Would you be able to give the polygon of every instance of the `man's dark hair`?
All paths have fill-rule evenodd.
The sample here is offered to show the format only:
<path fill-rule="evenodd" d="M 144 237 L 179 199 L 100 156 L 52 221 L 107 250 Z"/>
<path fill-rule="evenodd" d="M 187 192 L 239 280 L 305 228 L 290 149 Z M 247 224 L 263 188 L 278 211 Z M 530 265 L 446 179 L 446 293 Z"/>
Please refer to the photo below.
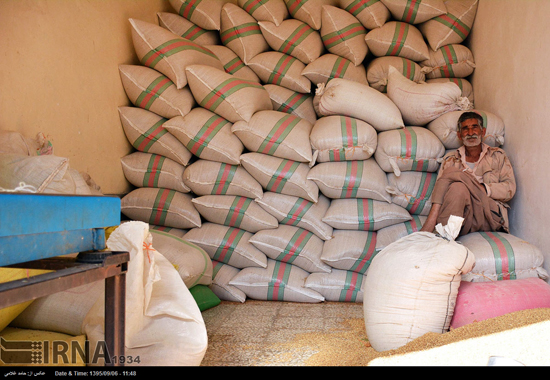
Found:
<path fill-rule="evenodd" d="M 459 118 L 457 124 L 458 129 L 456 130 L 460 131 L 462 122 L 469 119 L 477 119 L 481 128 L 485 128 L 484 123 L 483 125 L 483 120 L 482 116 L 475 112 L 471 111 L 467 111 L 467 112 L 462 113 Z"/>

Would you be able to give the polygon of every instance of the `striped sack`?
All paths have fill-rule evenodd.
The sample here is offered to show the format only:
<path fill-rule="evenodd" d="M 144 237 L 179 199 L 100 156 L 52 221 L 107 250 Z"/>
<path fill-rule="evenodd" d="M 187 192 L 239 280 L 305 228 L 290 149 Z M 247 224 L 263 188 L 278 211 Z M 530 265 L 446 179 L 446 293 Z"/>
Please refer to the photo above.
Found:
<path fill-rule="evenodd" d="M 231 165 L 224 163 L 199 159 L 186 168 L 183 175 L 183 181 L 191 190 L 196 196 L 207 195 L 235 195 L 253 198 L 261 198 L 263 194 L 262 186 L 240 165 Z"/>
<path fill-rule="evenodd" d="M 443 15 L 447 13 L 447 9 L 444 0 L 380 0 L 389 10 L 395 20 L 405 22 L 411 24 L 419 24 L 435 17 Z"/>
<path fill-rule="evenodd" d="M 316 162 L 344 161 L 365 160 L 369 159 L 374 153 L 377 147 L 377 132 L 371 125 L 361 120 L 345 116 L 333 115 L 321 118 L 317 120 L 312 129 L 310 135 L 310 140 Z"/>
<path fill-rule="evenodd" d="M 340 7 L 347 11 L 359 20 L 365 28 L 369 30 L 378 28 L 383 26 L 387 21 L 391 19 L 391 14 L 387 7 L 383 3 L 378 0 L 340 0 Z"/>
<path fill-rule="evenodd" d="M 246 294 L 248 298 L 256 300 L 269 301 L 278 301 L 308 303 L 318 303 L 324 301 L 324 297 L 316 291 L 305 288 L 303 284 L 310 273 L 294 265 L 271 259 L 268 259 L 266 268 L 244 268 L 236 275 L 232 279 L 229 284 L 235 286 Z"/>
<path fill-rule="evenodd" d="M 306 23 L 315 30 L 320 30 L 322 21 L 321 16 L 322 5 L 328 5 L 339 6 L 339 0 L 284 0 L 291 18 L 297 19 Z"/>
<path fill-rule="evenodd" d="M 317 202 L 319 193 L 319 189 L 314 181 L 307 179 L 307 176 L 310 169 L 308 164 L 286 159 L 276 157 L 260 153 L 246 153 L 241 156 L 241 164 L 262 186 L 264 190 L 284 194 L 298 196 L 313 202 Z"/>
<path fill-rule="evenodd" d="M 158 12 L 157 15 L 159 25 L 177 35 L 203 46 L 208 45 L 217 45 L 221 43 L 218 31 L 214 30 L 208 30 L 204 29 L 178 14 L 166 12 Z"/>
<path fill-rule="evenodd" d="M 437 136 L 426 128 L 422 127 L 406 127 L 400 129 L 378 133 L 378 147 L 373 156 L 382 169 L 382 170 L 388 173 L 393 173 L 397 176 L 401 175 L 403 171 L 417 171 L 434 172 L 439 169 L 440 159 L 445 155 L 445 148 Z"/>
<path fill-rule="evenodd" d="M 376 231 L 382 228 L 399 223 L 410 220 L 411 216 L 406 209 L 398 205 L 366 198 L 359 198 L 357 199 L 333 199 L 330 206 L 322 220 L 336 229 L 348 230 L 371 231 Z"/>
<path fill-rule="evenodd" d="M 283 20 L 287 19 L 289 15 L 288 10 L 283 0 L 237 0 L 237 4 L 258 21 L 266 21 L 274 23 L 275 25 L 279 25 Z"/>
<path fill-rule="evenodd" d="M 249 240 L 253 245 L 266 254 L 268 258 L 297 266 L 306 271 L 311 273 L 318 272 L 330 272 L 331 268 L 320 260 L 324 241 L 309 231 L 295 226 L 285 225 L 281 225 L 276 228 L 256 232 Z"/>
<path fill-rule="evenodd" d="M 386 247 L 396 241 L 403 237 L 419 231 L 422 227 L 426 220 L 427 216 L 417 215 L 411 215 L 411 220 L 404 222 L 395 224 L 381 229 L 377 231 L 376 251 L 379 252 Z"/>
<path fill-rule="evenodd" d="M 462 43 L 470 33 L 476 14 L 479 0 L 447 0 L 445 3 L 447 9 L 447 13 L 427 21 L 419 25 L 420 30 L 426 39 L 431 49 L 435 51 L 445 45 Z"/>
<path fill-rule="evenodd" d="M 366 31 L 365 27 L 350 13 L 337 7 L 326 5 L 322 7 L 322 26 L 320 30 L 321 39 L 327 51 L 347 59 L 357 66 L 361 64 L 369 51 L 365 41 Z"/>
<path fill-rule="evenodd" d="M 272 84 L 281 86 L 297 92 L 306 93 L 310 93 L 311 89 L 311 83 L 308 78 L 301 74 L 306 65 L 299 60 L 287 54 L 275 51 L 272 51 L 259 54 L 247 64 L 258 76 L 264 84 Z"/>
<path fill-rule="evenodd" d="M 187 39 L 181 37 L 160 26 L 142 21 L 133 19 L 129 19 L 132 26 L 132 39 L 135 51 L 141 65 L 157 70 L 172 80 L 178 89 L 185 87 L 187 80 L 185 69 L 188 65 L 195 64 L 200 64 L 207 65 L 223 70 L 223 66 L 219 60 L 212 52 L 200 45 Z"/>
<path fill-rule="evenodd" d="M 210 222 L 220 224 L 227 226 L 240 228 L 252 233 L 265 229 L 272 229 L 277 227 L 278 223 L 277 219 L 266 211 L 251 198 L 231 195 L 204 195 L 191 200 L 203 218 Z"/>
<path fill-rule="evenodd" d="M 248 121 L 255 112 L 262 110 L 268 110 L 272 109 L 272 104 L 269 95 L 263 86 L 258 83 L 241 79 L 222 70 L 203 65 L 191 65 L 186 70 L 188 76 L 190 89 L 199 106 L 207 109 L 223 117 L 233 123 L 240 120 Z"/>
<path fill-rule="evenodd" d="M 471 251 L 475 257 L 475 264 L 473 269 L 468 273 L 462 276 L 462 281 L 473 282 L 485 282 L 522 279 L 524 278 L 537 277 L 545 280 L 549 279 L 547 271 L 543 267 L 544 258 L 539 248 L 532 244 L 512 234 L 501 232 L 476 232 L 461 236 L 457 240 Z"/>
<path fill-rule="evenodd" d="M 268 92 L 272 102 L 273 110 L 283 112 L 297 116 L 308 121 L 312 124 L 316 123 L 317 117 L 313 104 L 313 95 L 294 91 L 278 85 L 265 84 L 264 87 Z"/>
<path fill-rule="evenodd" d="M 322 194 L 331 199 L 358 198 L 368 198 L 380 201 L 391 202 L 391 196 L 387 193 L 386 188 L 388 184 L 386 174 L 380 167 L 373 157 L 366 160 L 356 161 L 334 162 L 328 162 L 320 163 L 311 168 L 307 178 L 315 182 Z"/>
<path fill-rule="evenodd" d="M 148 110 L 168 119 L 177 116 L 184 116 L 196 105 L 195 101 L 188 86 L 181 89 L 177 89 L 174 83 L 168 78 L 157 71 L 144 66 L 136 65 L 119 65 L 119 71 L 124 89 L 129 99 L 135 106 Z"/>
<path fill-rule="evenodd" d="M 387 56 L 383 57 L 379 57 L 372 60 L 367 66 L 366 71 L 367 80 L 370 86 L 383 93 L 387 92 L 388 77 L 389 67 L 392 66 L 402 73 L 408 79 L 417 83 L 425 81 L 426 77 L 420 65 L 412 60 L 400 57 Z"/>
<path fill-rule="evenodd" d="M 218 261 L 213 260 L 213 280 L 210 288 L 218 298 L 225 301 L 238 302 L 242 303 L 246 301 L 246 294 L 236 287 L 229 284 L 230 280 L 237 274 L 239 273 L 240 269 L 231 266 Z"/>
<path fill-rule="evenodd" d="M 329 240 L 332 238 L 333 228 L 321 220 L 330 206 L 330 200 L 321 194 L 320 194 L 316 203 L 307 200 L 299 197 L 271 192 L 265 192 L 262 198 L 255 200 L 259 205 L 278 220 L 279 224 L 284 225 L 296 226 L 310 231 L 323 240 Z"/>
<path fill-rule="evenodd" d="M 249 122 L 240 121 L 232 125 L 231 130 L 240 140 L 249 151 L 265 154 L 296 161 L 310 163 L 312 160 L 312 151 L 309 136 L 313 125 L 306 120 L 284 112 L 268 110 L 270 111 L 260 111 L 254 114 Z"/>
<path fill-rule="evenodd" d="M 448 78 L 466 78 L 474 72 L 475 66 L 473 55 L 469 48 L 460 44 L 452 44 L 450 45 L 446 45 L 435 51 L 430 51 L 430 57 L 428 60 L 420 62 L 420 66 L 422 66 L 422 71 L 426 74 L 426 78 L 431 79 L 439 78 L 443 77 Z"/>
<path fill-rule="evenodd" d="M 350 302 L 363 303 L 363 295 L 362 286 L 364 276 L 356 272 L 334 269 L 329 273 L 311 273 L 307 278 L 304 286 L 309 289 L 319 292 L 325 299 L 325 301 L 340 302 Z"/>
<path fill-rule="evenodd" d="M 175 190 L 179 192 L 187 193 L 191 190 L 184 184 L 183 180 L 184 166 L 166 157 L 156 154 L 140 152 L 134 152 L 121 158 L 121 162 L 124 176 L 133 186 L 140 187 L 165 188 Z"/>
<path fill-rule="evenodd" d="M 368 231 L 335 230 L 332 239 L 324 243 L 321 260 L 333 268 L 363 274 L 365 274 L 372 260 L 375 256 L 377 252 L 376 247 L 378 232 Z"/>
<path fill-rule="evenodd" d="M 474 104 L 474 94 L 472 85 L 467 79 L 461 78 L 437 78 L 435 79 L 427 79 L 425 83 L 444 83 L 451 82 L 456 84 L 461 90 L 461 96 L 467 98 L 473 106 Z"/>
<path fill-rule="evenodd" d="M 418 172 L 408 171 L 401 173 L 399 177 L 392 173 L 388 173 L 388 186 L 386 189 L 391 195 L 392 202 L 403 207 L 413 215 L 428 215 L 431 208 L 431 196 L 437 177 L 437 173 L 424 171 Z"/>
<path fill-rule="evenodd" d="M 221 45 L 208 45 L 205 47 L 210 50 L 219 58 L 223 65 L 226 73 L 233 75 L 238 78 L 243 79 L 249 81 L 260 83 L 260 80 L 253 70 L 246 66 L 242 60 L 230 49 L 225 46 Z"/>
<path fill-rule="evenodd" d="M 185 229 L 197 227 L 201 225 L 200 215 L 191 202 L 192 196 L 186 193 L 181 193 L 174 190 L 158 188 L 138 188 L 123 196 L 121 200 L 121 212 L 130 219 L 152 224 L 157 225 Z"/>
<path fill-rule="evenodd" d="M 208 30 L 220 30 L 220 16 L 223 5 L 229 0 L 169 0 L 172 7 L 178 14 L 202 28 Z"/>
<path fill-rule="evenodd" d="M 201 227 L 191 229 L 185 236 L 185 240 L 197 245 L 206 251 L 212 260 L 218 261 L 240 269 L 248 267 L 260 267 L 265 268 L 267 264 L 265 254 L 253 246 L 249 241 L 250 238 L 253 234 L 242 229 L 206 222 Z"/>
<path fill-rule="evenodd" d="M 175 236 L 179 238 L 183 238 L 183 236 L 189 231 L 186 229 L 181 229 L 177 228 L 169 227 L 154 225 L 149 224 L 149 230 L 154 230 L 164 232 Z"/>
<path fill-rule="evenodd" d="M 330 80 L 334 78 L 340 78 L 357 82 L 364 84 L 368 84 L 365 66 L 361 65 L 356 66 L 349 60 L 338 55 L 328 53 L 321 56 L 303 69 L 301 74 L 307 78 L 316 86 L 321 83 L 325 84 Z"/>
<path fill-rule="evenodd" d="M 119 114 L 124 132 L 128 140 L 136 150 L 141 152 L 158 154 L 171 159 L 184 166 L 188 164 L 192 155 L 182 143 L 174 136 L 167 131 L 162 125 L 168 120 L 148 110 L 135 107 L 118 107 Z"/>
<path fill-rule="evenodd" d="M 296 19 L 287 19 L 278 26 L 271 22 L 259 22 L 260 29 L 266 41 L 273 50 L 289 55 L 296 58 L 307 65 L 323 54 L 324 48 L 319 32 L 313 29 L 307 24 Z"/>
<path fill-rule="evenodd" d="M 154 248 L 166 258 L 176 269 L 187 287 L 190 288 L 196 285 L 209 285 L 212 283 L 213 269 L 213 265 L 211 260 L 207 253 L 201 248 L 190 242 L 163 231 L 153 230 L 149 230 L 152 236 Z"/>
<path fill-rule="evenodd" d="M 376 57 L 389 56 L 397 56 L 410 59 L 411 60 L 417 62 L 429 59 L 429 51 L 428 46 L 424 40 L 421 32 L 413 25 L 404 22 L 396 21 L 389 21 L 381 27 L 370 31 L 365 35 L 365 40 L 371 53 Z"/>
<path fill-rule="evenodd" d="M 185 145 L 188 150 L 197 157 L 208 160 L 222 162 L 234 165 L 240 164 L 240 156 L 244 149 L 243 144 L 231 131 L 232 124 L 224 118 L 202 107 L 196 107 L 185 116 L 178 116 L 167 121 L 163 126 L 181 142 Z"/>
<path fill-rule="evenodd" d="M 256 20 L 244 10 L 235 4 L 228 3 L 223 6 L 221 14 L 221 25 L 220 36 L 222 44 L 230 49 L 237 54 L 246 65 L 247 63 L 258 54 L 269 50 L 269 46 L 264 37 Z"/>

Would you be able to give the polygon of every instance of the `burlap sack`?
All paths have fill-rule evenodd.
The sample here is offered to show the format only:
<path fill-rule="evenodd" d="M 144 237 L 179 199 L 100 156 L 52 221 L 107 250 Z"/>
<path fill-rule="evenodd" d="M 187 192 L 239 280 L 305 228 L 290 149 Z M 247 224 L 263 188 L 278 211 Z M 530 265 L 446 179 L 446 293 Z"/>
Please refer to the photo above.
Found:
<path fill-rule="evenodd" d="M 389 21 L 379 28 L 370 31 L 365 35 L 365 40 L 371 53 L 376 57 L 389 56 L 397 56 L 409 59 L 413 61 L 418 62 L 429 59 L 429 51 L 428 46 L 424 40 L 421 32 L 414 25 L 403 22 L 395 21 Z"/>
<path fill-rule="evenodd" d="M 547 271 L 543 268 L 543 256 L 541 250 L 534 245 L 512 234 L 501 232 L 475 232 L 457 238 L 457 241 L 469 249 L 473 254 L 475 258 L 475 265 L 471 271 L 463 275 L 462 280 L 470 282 L 485 282 L 520 279 L 533 277 L 537 277 L 546 280 L 549 278 Z"/>
<path fill-rule="evenodd" d="M 402 73 L 408 79 L 417 83 L 425 81 L 426 77 L 419 64 L 411 60 L 400 57 L 386 56 L 384 57 L 379 57 L 372 60 L 368 65 L 366 69 L 366 73 L 368 84 L 379 91 L 385 93 L 387 92 L 388 77 L 389 67 L 392 66 Z"/>
<path fill-rule="evenodd" d="M 238 228 L 212 223 L 204 223 L 201 227 L 191 229 L 185 236 L 185 240 L 197 245 L 206 251 L 212 260 L 218 261 L 240 269 L 250 267 L 260 267 L 265 268 L 267 264 L 267 259 L 265 254 L 248 242 L 253 233 Z"/>
<path fill-rule="evenodd" d="M 185 145 L 188 150 L 197 157 L 208 160 L 222 162 L 234 165 L 240 164 L 240 156 L 244 149 L 243 144 L 231 131 L 232 124 L 222 117 L 213 112 L 201 107 L 196 107 L 185 116 L 177 116 L 165 122 L 164 127 L 181 142 Z"/>
<path fill-rule="evenodd" d="M 121 158 L 121 163 L 124 176 L 133 186 L 140 187 L 165 188 L 175 190 L 184 193 L 190 192 L 190 189 L 184 184 L 183 180 L 184 166 L 166 157 L 155 154 L 140 152 L 134 152 Z"/>
<path fill-rule="evenodd" d="M 361 22 L 366 29 L 375 29 L 383 26 L 387 21 L 391 19 L 391 14 L 387 7 L 381 1 L 359 0 L 340 0 L 339 6 L 353 15 Z"/>
<path fill-rule="evenodd" d="M 394 173 L 397 177 L 404 171 L 421 171 L 434 172 L 439 169 L 440 160 L 445 154 L 445 148 L 437 136 L 426 128 L 422 127 L 406 127 L 400 129 L 389 131 L 385 131 L 378 134 L 378 147 L 374 154 L 374 158 L 383 170 L 388 173 Z"/>
<path fill-rule="evenodd" d="M 304 286 L 306 288 L 314 290 L 320 293 L 325 299 L 325 301 L 340 302 L 352 302 L 363 303 L 363 293 L 362 289 L 363 279 L 363 275 L 356 272 L 334 269 L 329 273 L 311 273 L 307 278 Z"/>
<path fill-rule="evenodd" d="M 231 0 L 169 0 L 172 7 L 178 14 L 204 29 L 211 30 L 220 30 L 220 16 L 223 5 Z"/>
<path fill-rule="evenodd" d="M 179 238 L 183 238 L 184 236 L 188 231 L 187 229 L 184 229 L 169 227 L 154 225 L 149 224 L 149 230 L 154 230 L 159 231 L 170 234 L 174 236 Z"/>
<path fill-rule="evenodd" d="M 247 231 L 253 233 L 266 229 L 272 229 L 278 227 L 278 222 L 276 218 L 265 210 L 251 198 L 231 195 L 205 195 L 193 199 L 192 202 L 203 218 L 210 222 L 220 224 L 231 227 L 236 227 Z"/>
<path fill-rule="evenodd" d="M 240 269 L 231 266 L 218 261 L 213 260 L 213 279 L 212 283 L 209 287 L 220 300 L 245 303 L 246 298 L 246 294 L 236 287 L 229 284 L 230 280 L 237 274 L 239 273 Z"/>
<path fill-rule="evenodd" d="M 200 215 L 191 202 L 192 196 L 186 193 L 181 193 L 174 190 L 158 188 L 138 188 L 123 196 L 121 200 L 121 212 L 130 219 L 152 224 L 170 227 L 185 229 L 201 226 Z"/>
<path fill-rule="evenodd" d="M 241 290 L 251 299 L 267 301 L 277 301 L 311 303 L 318 303 L 324 301 L 324 297 L 314 290 L 308 289 L 303 286 L 304 282 L 310 273 L 294 265 L 270 259 L 267 260 L 267 268 L 255 268 L 251 267 L 242 269 L 229 283 Z"/>
<path fill-rule="evenodd" d="M 264 190 L 273 192 L 301 197 L 313 202 L 317 202 L 319 193 L 319 189 L 314 181 L 307 179 L 309 168 L 308 164 L 267 155 L 260 153 L 246 153 L 241 156 L 241 164 L 262 186 Z"/>
<path fill-rule="evenodd" d="M 68 189 L 74 189 L 74 182 L 72 187 L 68 187 L 65 179 L 69 168 L 69 159 L 52 155 L 40 156 L 31 156 L 15 153 L 4 153 L 0 155 L 0 191 L 12 191 L 16 190 L 40 193 L 48 193 L 59 190 Z"/>
<path fill-rule="evenodd" d="M 244 10 L 235 4 L 228 3 L 223 6 L 221 14 L 221 25 L 220 36 L 222 44 L 230 49 L 238 55 L 245 64 L 248 64 L 252 58 L 261 53 L 269 50 L 269 46 L 264 37 L 256 20 Z"/>
<path fill-rule="evenodd" d="M 40 132 L 36 134 L 36 138 L 32 138 L 25 136 L 19 132 L 3 130 L 0 130 L 0 153 L 13 153 L 30 156 L 43 155 L 48 155 L 53 154 L 53 144 L 48 140 L 44 134 Z"/>
<path fill-rule="evenodd" d="M 365 58 L 368 52 L 368 48 L 365 41 L 366 31 L 365 27 L 350 13 L 344 10 L 334 6 L 324 5 L 322 8 L 322 25 L 320 31 L 321 38 L 325 47 L 330 53 L 338 55 L 351 61 L 356 66 L 360 65 Z"/>
<path fill-rule="evenodd" d="M 467 98 L 473 106 L 474 104 L 474 94 L 472 84 L 467 80 L 463 78 L 438 78 L 434 79 L 427 79 L 426 82 L 429 83 L 444 83 L 451 82 L 456 84 L 461 90 L 461 96 Z"/>
<path fill-rule="evenodd" d="M 431 208 L 431 196 L 437 177 L 437 173 L 424 171 L 418 172 L 409 171 L 403 172 L 398 177 L 393 173 L 388 173 L 388 185 L 387 190 L 391 195 L 392 203 L 397 204 L 403 207 L 413 215 L 428 215 Z"/>
<path fill-rule="evenodd" d="M 181 89 L 177 89 L 174 83 L 168 78 L 157 71 L 141 65 L 119 65 L 119 71 L 124 89 L 130 101 L 136 106 L 153 112 L 167 119 L 177 116 L 185 116 L 196 104 L 190 90 L 187 86 Z"/>
<path fill-rule="evenodd" d="M 388 184 L 386 174 L 380 167 L 373 157 L 369 159 L 358 161 L 328 162 L 320 163 L 311 168 L 307 178 L 314 181 L 324 195 L 331 199 L 352 198 L 368 198 L 382 201 L 391 202 L 391 196 L 385 191 Z"/>
<path fill-rule="evenodd" d="M 453 83 L 416 83 L 406 78 L 394 67 L 389 67 L 388 82 L 387 92 L 388 96 L 399 109 L 406 124 L 412 126 L 424 126 L 433 120 L 447 112 L 459 110 L 467 111 L 471 109 L 472 105 L 467 98 L 462 97 L 462 92 L 458 86 Z"/>
<path fill-rule="evenodd" d="M 310 135 L 310 140 L 314 153 L 315 162 L 368 160 L 374 153 L 377 146 L 377 132 L 371 125 L 361 120 L 345 116 L 332 115 L 321 118 L 317 120 L 312 129 Z"/>
<path fill-rule="evenodd" d="M 159 25 L 177 35 L 203 46 L 208 45 L 217 45 L 221 43 L 218 31 L 214 30 L 207 30 L 197 25 L 180 15 L 168 12 L 158 12 L 157 15 Z"/>
<path fill-rule="evenodd" d="M 323 240 L 329 240 L 332 238 L 333 228 L 321 220 L 330 206 L 330 200 L 321 194 L 320 194 L 316 203 L 307 200 L 299 197 L 271 192 L 265 192 L 262 198 L 255 200 L 259 205 L 276 218 L 281 225 L 297 226 L 310 231 Z"/>
<path fill-rule="evenodd" d="M 260 153 L 291 160 L 310 163 L 312 160 L 312 151 L 309 138 L 312 126 L 307 120 L 279 111 L 267 110 L 269 111 L 259 111 L 253 115 L 249 122 L 240 121 L 232 125 L 231 130 L 240 140 L 249 151 Z"/>
<path fill-rule="evenodd" d="M 196 196 L 207 195 L 235 195 L 253 198 L 261 198 L 263 194 L 262 186 L 241 166 L 237 165 L 231 165 L 223 163 L 199 159 L 186 168 L 183 175 L 183 181 L 192 191 Z"/>
<path fill-rule="evenodd" d="M 465 78 L 472 74 L 476 66 L 474 60 L 471 50 L 466 46 L 459 44 L 453 44 L 449 45 L 445 45 L 436 51 L 430 51 L 430 58 L 419 63 L 422 67 L 422 71 L 426 74 L 426 78 L 431 79 L 444 77 L 449 78 Z"/>
<path fill-rule="evenodd" d="M 335 230 L 333 234 L 333 238 L 324 244 L 321 260 L 333 268 L 348 271 L 365 274 L 372 260 L 378 251 L 376 250 L 377 232 L 371 231 Z"/>
<path fill-rule="evenodd" d="M 426 39 L 431 49 L 435 51 L 445 45 L 458 43 L 462 43 L 470 33 L 476 14 L 479 0 L 448 0 L 444 2 L 447 9 L 447 13 L 427 21 L 419 25 L 420 30 Z"/>
<path fill-rule="evenodd" d="M 258 76 L 264 84 L 273 84 L 282 86 L 294 91 L 305 93 L 311 92 L 311 84 L 310 80 L 301 74 L 305 67 L 301 61 L 287 54 L 274 51 L 270 51 L 259 54 L 249 61 L 248 65 Z"/>
<path fill-rule="evenodd" d="M 404 222 L 395 224 L 381 229 L 377 231 L 376 250 L 378 253 L 387 246 L 398 240 L 403 237 L 416 232 L 420 231 L 427 217 L 420 215 L 411 215 L 411 220 Z"/>
<path fill-rule="evenodd" d="M 444 0 L 432 0 L 412 1 L 390 0 L 380 0 L 389 10 L 395 20 L 401 21 L 412 24 L 418 24 L 433 18 L 447 13 L 447 9 Z"/>
<path fill-rule="evenodd" d="M 210 50 L 219 58 L 223 65 L 226 73 L 233 75 L 238 78 L 254 82 L 260 82 L 260 80 L 253 70 L 248 67 L 242 61 L 232 50 L 225 46 L 221 45 L 205 45 Z"/>
<path fill-rule="evenodd" d="M 428 124 L 427 128 L 437 136 L 442 142 L 446 149 L 455 149 L 461 146 L 462 144 L 457 135 L 458 126 L 457 123 L 462 111 L 451 111 L 439 117 Z M 490 146 L 498 147 L 504 144 L 505 130 L 505 126 L 503 120 L 497 115 L 490 112 L 474 109 L 473 111 L 482 116 L 483 120 L 483 124 L 486 128 L 486 133 L 483 142 Z"/>
<path fill-rule="evenodd" d="M 262 110 L 268 110 L 272 109 L 272 104 L 269 95 L 265 89 L 258 83 L 241 79 L 233 75 L 226 73 L 223 69 L 219 70 L 205 65 L 193 65 L 186 68 L 189 81 L 189 86 L 194 97 L 200 106 L 218 114 L 233 123 L 240 120 L 248 121 L 255 112 Z"/>
<path fill-rule="evenodd" d="M 314 29 L 318 31 L 321 27 L 322 22 L 321 13 L 321 9 L 323 5 L 329 5 L 338 6 L 340 0 L 284 0 L 291 18 L 297 19 L 306 23 Z"/>
<path fill-rule="evenodd" d="M 173 81 L 179 90 L 187 85 L 187 77 L 185 69 L 188 65 L 197 64 L 207 65 L 219 69 L 223 70 L 223 66 L 217 57 L 209 50 L 196 43 L 181 37 L 160 26 L 139 20 L 129 19 L 132 26 L 132 39 L 135 51 L 141 65 L 155 69 L 169 78 Z"/>
<path fill-rule="evenodd" d="M 340 78 L 357 82 L 367 84 L 367 79 L 365 66 L 361 65 L 356 66 L 349 60 L 338 55 L 328 53 L 323 55 L 305 67 L 301 74 L 307 78 L 316 86 L 321 83 L 325 84 L 330 80 L 334 78 Z"/>
<path fill-rule="evenodd" d="M 281 25 L 279 24 L 289 17 L 288 10 L 283 0 L 237 0 L 237 4 L 258 21 L 266 21 L 274 23 L 276 25 Z"/>
<path fill-rule="evenodd" d="M 161 155 L 171 159 L 184 166 L 188 164 L 192 155 L 182 143 L 174 136 L 167 131 L 162 125 L 168 120 L 148 110 L 135 107 L 120 107 L 118 108 L 123 130 L 128 140 L 136 150 L 147 153 L 152 153 Z"/>
<path fill-rule="evenodd" d="M 265 253 L 268 258 L 294 265 L 301 268 L 310 273 L 319 272 L 329 273 L 331 269 L 328 265 L 321 261 L 321 255 L 324 241 L 309 231 L 298 227 L 286 225 L 281 225 L 276 228 L 256 232 L 250 239 L 250 243 L 260 250 Z"/>
<path fill-rule="evenodd" d="M 201 248 L 190 242 L 165 232 L 152 229 L 149 230 L 152 236 L 152 244 L 155 249 L 170 261 L 171 264 L 175 267 L 185 284 L 189 289 L 196 285 L 209 285 L 212 283 L 213 269 L 213 265 L 211 260 L 207 253 Z"/>
<path fill-rule="evenodd" d="M 324 47 L 319 32 L 313 29 L 307 24 L 296 19 L 287 19 L 279 25 L 269 22 L 258 22 L 266 41 L 273 50 L 295 57 L 306 65 L 318 58 L 324 51 Z"/>
<path fill-rule="evenodd" d="M 314 103 L 317 103 L 318 111 L 322 116 L 337 115 L 341 115 L 356 118 L 365 121 L 379 131 L 389 130 L 404 127 L 403 120 L 400 111 L 394 103 L 385 95 L 365 84 L 339 78 L 334 78 L 325 85 L 319 84 L 317 88 Z"/>
<path fill-rule="evenodd" d="M 360 198 L 358 199 L 333 199 L 330 206 L 322 220 L 336 229 L 367 231 L 375 231 L 388 226 L 410 220 L 411 216 L 404 208 L 398 205 L 366 198 Z"/>
<path fill-rule="evenodd" d="M 288 113 L 297 116 L 306 120 L 313 124 L 314 124 L 317 118 L 313 104 L 313 95 L 294 91 L 281 86 L 275 85 L 267 84 L 263 86 L 268 92 L 272 102 L 273 110 Z"/>

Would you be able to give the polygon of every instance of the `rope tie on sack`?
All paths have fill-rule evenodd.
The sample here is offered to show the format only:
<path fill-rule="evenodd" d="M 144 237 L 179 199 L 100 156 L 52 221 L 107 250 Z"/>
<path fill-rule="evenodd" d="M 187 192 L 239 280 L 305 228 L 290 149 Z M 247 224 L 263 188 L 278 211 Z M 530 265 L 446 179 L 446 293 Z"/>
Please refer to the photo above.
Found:
<path fill-rule="evenodd" d="M 2 187 L 0 187 L 0 192 L 22 192 L 35 193 L 38 191 L 37 190 L 34 186 L 25 184 L 24 182 L 20 182 L 18 187 L 14 189 L 6 189 Z"/>
<path fill-rule="evenodd" d="M 149 252 L 153 250 L 153 248 L 152 243 L 149 243 L 143 242 L 143 247 L 145 250 L 149 263 L 151 263 L 151 259 L 149 253 Z"/>

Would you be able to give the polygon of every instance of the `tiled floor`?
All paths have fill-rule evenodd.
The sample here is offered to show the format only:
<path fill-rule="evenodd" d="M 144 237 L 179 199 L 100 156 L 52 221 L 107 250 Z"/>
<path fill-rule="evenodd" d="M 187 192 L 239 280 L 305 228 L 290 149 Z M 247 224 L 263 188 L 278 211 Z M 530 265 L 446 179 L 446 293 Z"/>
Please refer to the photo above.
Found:
<path fill-rule="evenodd" d="M 363 318 L 363 303 L 326 302 L 320 303 L 303 303 L 248 300 L 244 303 L 238 303 L 222 301 L 220 305 L 204 311 L 203 316 L 207 329 L 209 341 L 207 350 L 201 366 L 302 366 L 317 350 L 300 345 L 294 347 L 290 344 L 300 333 L 323 333 L 349 329 L 343 321 L 351 319 Z"/>

